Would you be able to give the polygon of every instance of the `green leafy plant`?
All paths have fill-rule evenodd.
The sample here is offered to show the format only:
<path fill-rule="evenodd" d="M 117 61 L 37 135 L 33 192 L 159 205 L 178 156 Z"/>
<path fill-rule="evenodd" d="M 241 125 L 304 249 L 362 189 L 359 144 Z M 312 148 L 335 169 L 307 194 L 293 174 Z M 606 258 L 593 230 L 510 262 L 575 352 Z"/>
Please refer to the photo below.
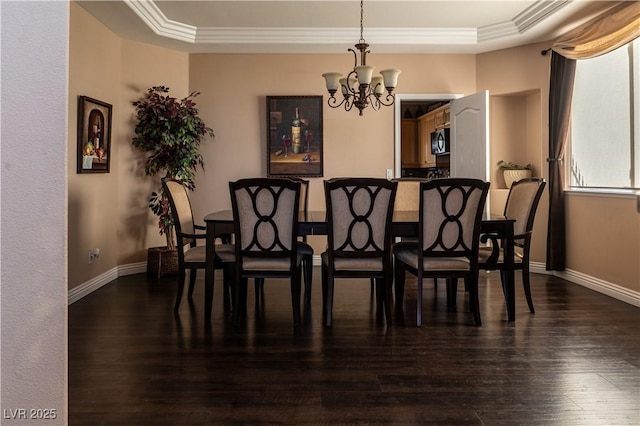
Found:
<path fill-rule="evenodd" d="M 527 164 L 523 166 L 512 162 L 506 162 L 502 160 L 500 160 L 497 164 L 498 167 L 502 170 L 531 170 L 533 166 L 531 165 L 533 164 Z"/>
<path fill-rule="evenodd" d="M 187 188 L 191 190 L 195 189 L 194 178 L 198 166 L 204 169 L 204 161 L 199 151 L 201 143 L 205 136 L 214 137 L 213 129 L 207 127 L 199 116 L 193 100 L 200 92 L 193 92 L 181 100 L 168 95 L 169 88 L 164 86 L 155 86 L 148 89 L 143 98 L 132 103 L 136 110 L 137 123 L 134 130 L 136 135 L 132 140 L 133 147 L 148 154 L 144 167 L 147 176 L 153 176 L 164 172 L 164 178 L 172 178 L 178 180 Z M 173 226 L 168 199 L 161 189 L 159 192 L 153 192 L 149 201 L 149 207 L 159 218 L 160 235 L 165 235 L 169 249 L 174 247 L 172 231 Z"/>

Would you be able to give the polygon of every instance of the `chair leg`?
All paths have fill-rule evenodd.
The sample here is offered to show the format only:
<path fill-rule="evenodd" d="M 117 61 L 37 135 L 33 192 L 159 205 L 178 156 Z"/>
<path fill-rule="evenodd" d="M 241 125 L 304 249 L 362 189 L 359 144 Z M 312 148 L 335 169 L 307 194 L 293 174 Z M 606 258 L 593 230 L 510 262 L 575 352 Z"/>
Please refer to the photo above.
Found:
<path fill-rule="evenodd" d="M 327 269 L 323 262 L 321 268 L 321 274 L 322 296 L 322 323 L 324 324 L 326 320 L 326 303 L 327 285 L 326 280 L 327 282 Z"/>
<path fill-rule="evenodd" d="M 479 304 L 478 285 L 478 280 L 476 276 L 475 280 L 471 278 L 465 278 L 466 286 L 469 290 L 470 300 L 470 304 L 476 326 L 481 326 L 480 308 Z"/>
<path fill-rule="evenodd" d="M 248 278 L 240 278 L 236 284 L 237 288 L 236 291 L 235 306 L 233 314 L 233 319 L 232 321 L 234 325 L 238 325 L 240 321 L 241 315 L 245 312 L 246 308 L 247 290 Z"/>
<path fill-rule="evenodd" d="M 191 301 L 195 285 L 197 273 L 197 269 L 190 269 L 189 278 L 190 278 L 189 283 L 188 297 Z"/>
<path fill-rule="evenodd" d="M 500 276 L 502 289 L 505 300 L 506 302 L 506 279 L 505 272 L 502 270 L 500 270 Z"/>
<path fill-rule="evenodd" d="M 303 262 L 304 279 L 305 291 L 305 306 L 310 307 L 311 301 L 311 289 L 312 285 L 313 265 L 313 257 L 310 255 L 304 257 Z"/>
<path fill-rule="evenodd" d="M 446 280 L 447 302 L 447 306 L 448 310 L 455 310 L 457 303 L 457 278 L 447 278 Z M 465 283 L 465 289 L 467 286 Z"/>
<path fill-rule="evenodd" d="M 395 312 L 403 312 L 403 304 L 405 284 L 405 280 L 406 270 L 402 267 L 400 265 L 396 264 L 395 270 L 394 275 L 395 273 Z"/>
<path fill-rule="evenodd" d="M 229 297 L 231 293 L 230 273 L 229 268 L 229 264 L 225 263 L 222 268 L 223 270 L 223 301 L 225 306 L 228 306 L 229 301 Z"/>
<path fill-rule="evenodd" d="M 255 278 L 254 281 L 255 304 L 256 308 L 260 306 L 261 300 L 264 301 L 264 278 Z"/>
<path fill-rule="evenodd" d="M 291 285 L 292 307 L 293 315 L 294 327 L 298 327 L 300 325 L 301 313 L 300 307 L 301 291 L 301 275 L 302 271 L 298 270 L 291 278 Z"/>
<path fill-rule="evenodd" d="M 416 313 L 416 326 L 420 327 L 421 325 L 422 327 L 422 303 L 423 285 L 423 281 L 421 276 L 419 276 L 417 282 L 417 290 Z"/>
<path fill-rule="evenodd" d="M 174 306 L 174 311 L 176 314 L 179 310 L 179 308 L 181 301 L 182 295 L 183 293 L 186 276 L 186 271 L 182 268 L 179 273 L 178 285 L 177 290 L 176 298 Z"/>
<path fill-rule="evenodd" d="M 393 285 L 392 274 L 387 274 L 390 276 L 385 277 L 383 291 L 384 289 L 384 295 L 383 293 L 384 298 L 383 302 L 384 304 L 386 321 L 387 327 L 392 326 L 392 317 L 393 313 L 392 312 L 393 298 L 392 291 Z"/>
<path fill-rule="evenodd" d="M 380 327 L 383 324 L 384 320 L 383 316 L 386 308 L 384 303 L 385 293 L 385 284 L 383 279 L 379 278 L 375 278 L 376 287 L 375 291 L 376 303 L 376 317 L 377 323 Z"/>
<path fill-rule="evenodd" d="M 532 299 L 530 285 L 530 279 L 529 266 L 528 262 L 523 263 L 522 276 L 525 294 L 527 302 L 529 307 L 530 313 L 535 313 L 535 311 Z"/>
<path fill-rule="evenodd" d="M 322 284 L 326 287 L 325 304 L 324 306 L 325 326 L 330 327 L 332 326 L 332 314 L 333 302 L 334 284 L 334 280 L 333 275 L 329 272 L 327 273 L 326 282 Z"/>
<path fill-rule="evenodd" d="M 235 302 L 237 298 L 238 286 L 236 272 L 236 263 L 233 263 L 225 265 L 225 270 L 228 275 L 228 280 L 230 289 L 231 299 L 231 307 L 235 309 Z"/>

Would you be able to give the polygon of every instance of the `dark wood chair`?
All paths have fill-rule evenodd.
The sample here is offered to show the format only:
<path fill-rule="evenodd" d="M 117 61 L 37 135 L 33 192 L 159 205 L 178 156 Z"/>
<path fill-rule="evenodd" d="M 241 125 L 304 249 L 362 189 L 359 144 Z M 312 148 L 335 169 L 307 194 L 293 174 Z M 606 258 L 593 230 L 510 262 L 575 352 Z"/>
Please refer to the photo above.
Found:
<path fill-rule="evenodd" d="M 246 310 L 247 282 L 249 278 L 261 280 L 268 278 L 290 278 L 294 326 L 300 325 L 300 305 L 302 258 L 298 251 L 297 233 L 299 206 L 300 183 L 290 179 L 268 178 L 251 178 L 229 183 L 235 229 L 236 283 L 237 292 L 233 320 L 236 325 L 240 321 L 240 314 Z"/>
<path fill-rule="evenodd" d="M 423 278 L 447 278 L 448 299 L 455 297 L 450 279 L 463 278 L 470 295 L 470 304 L 476 326 L 481 326 L 481 320 L 478 296 L 478 277 L 479 273 L 478 260 L 480 225 L 490 183 L 478 179 L 456 178 L 445 178 L 420 183 L 419 225 L 418 246 L 405 245 L 394 248 L 396 299 L 398 310 L 402 309 L 405 275 L 407 271 L 417 277 L 417 293 L 416 326 L 422 326 L 422 300 Z"/>
<path fill-rule="evenodd" d="M 393 279 L 391 249 L 391 226 L 397 183 L 385 179 L 367 178 L 341 178 L 329 180 L 324 182 L 328 228 L 328 248 L 322 255 L 323 317 L 326 326 L 331 326 L 334 294 L 334 283 L 336 278 L 367 278 L 376 280 L 377 322 L 382 323 L 382 315 L 386 316 L 387 325 L 392 325 L 391 310 L 391 292 Z"/>
<path fill-rule="evenodd" d="M 313 256 L 314 252 L 312 247 L 307 242 L 306 236 L 305 236 L 298 240 L 298 252 L 302 257 L 303 274 L 305 289 L 305 306 L 309 309 L 311 302 L 312 281 L 313 269 Z M 308 205 L 309 181 L 301 178 L 290 177 L 288 178 L 294 181 L 300 183 L 300 195 L 299 206 L 302 212 L 306 217 L 308 214 Z M 255 287 L 256 303 L 259 304 L 259 298 L 264 294 L 263 279 L 255 279 Z"/>
<path fill-rule="evenodd" d="M 535 313 L 530 287 L 530 253 L 531 239 L 535 217 L 538 205 L 546 183 L 543 178 L 525 178 L 512 183 L 507 199 L 504 211 L 504 216 L 511 219 L 515 219 L 514 230 L 514 243 L 515 247 L 514 268 L 522 271 L 522 277 L 525 294 L 530 312 Z M 491 247 L 481 247 L 479 251 L 479 268 L 483 270 L 499 270 L 504 291 L 504 259 L 501 241 L 491 235 L 484 234 L 481 238 L 485 241 L 489 240 L 493 241 Z"/>
<path fill-rule="evenodd" d="M 177 244 L 179 271 L 179 280 L 174 308 L 174 312 L 178 312 L 182 297 L 186 276 L 186 271 L 190 270 L 190 280 L 188 298 L 191 300 L 195 285 L 197 269 L 204 269 L 206 265 L 206 248 L 205 244 L 197 245 L 198 241 L 204 242 L 206 239 L 205 226 L 195 224 L 187 189 L 181 182 L 171 179 L 162 179 L 162 186 L 169 202 L 174 223 Z M 224 294 L 227 302 L 231 287 L 231 276 L 230 271 L 235 260 L 235 249 L 233 244 L 216 244 L 215 268 L 223 270 Z M 223 242 L 228 242 L 226 237 Z"/>

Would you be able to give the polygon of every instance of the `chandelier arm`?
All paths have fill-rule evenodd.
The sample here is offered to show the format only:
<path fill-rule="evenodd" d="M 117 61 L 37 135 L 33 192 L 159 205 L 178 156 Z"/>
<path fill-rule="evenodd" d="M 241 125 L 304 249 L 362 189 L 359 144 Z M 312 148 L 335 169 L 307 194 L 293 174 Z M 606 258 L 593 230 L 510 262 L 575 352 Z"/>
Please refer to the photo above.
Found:
<path fill-rule="evenodd" d="M 357 73 L 353 69 L 347 76 L 346 80 L 347 84 L 346 88 L 348 93 L 352 96 L 357 97 L 359 92 L 355 88 L 350 85 L 350 80 L 351 82 L 352 78 L 356 80 L 356 84 L 357 82 Z"/>
<path fill-rule="evenodd" d="M 343 98 L 342 101 L 338 102 L 338 100 L 335 96 L 331 95 L 328 99 L 327 102 L 329 106 L 333 108 L 337 108 L 341 106 L 346 102 L 349 101 L 345 98 Z"/>
<path fill-rule="evenodd" d="M 354 57 L 354 69 L 358 64 L 358 59 L 357 54 L 355 50 L 351 48 L 349 48 L 348 51 L 352 52 Z M 350 72 L 349 76 L 351 74 Z"/>
<path fill-rule="evenodd" d="M 388 92 L 383 99 L 382 95 L 378 95 L 376 98 L 380 104 L 386 106 L 390 106 L 394 104 L 395 100 L 395 94 L 391 92 Z"/>
<path fill-rule="evenodd" d="M 354 102 L 352 99 L 350 103 L 349 100 L 346 100 L 345 104 L 344 102 L 344 107 L 345 111 L 349 111 L 353 108 L 354 104 Z"/>
<path fill-rule="evenodd" d="M 378 97 L 372 94 L 370 94 L 369 97 L 369 102 L 372 107 L 373 110 L 377 111 L 380 109 L 381 105 L 381 103 Z"/>

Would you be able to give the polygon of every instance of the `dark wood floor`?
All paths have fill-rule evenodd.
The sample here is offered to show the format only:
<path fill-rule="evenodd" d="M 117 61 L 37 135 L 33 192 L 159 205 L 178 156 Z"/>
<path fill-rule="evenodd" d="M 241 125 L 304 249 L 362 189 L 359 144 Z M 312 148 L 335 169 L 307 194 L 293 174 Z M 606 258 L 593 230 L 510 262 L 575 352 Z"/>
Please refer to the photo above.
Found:
<path fill-rule="evenodd" d="M 294 332 L 288 283 L 266 281 L 264 309 L 255 313 L 253 293 L 250 289 L 246 324 L 235 328 L 230 323 L 230 311 L 223 308 L 221 284 L 216 286 L 213 321 L 209 327 L 204 327 L 201 278 L 192 305 L 183 302 L 179 316 L 173 316 L 175 278 L 155 280 L 139 275 L 120 278 L 69 307 L 69 425 L 320 424 L 633 425 L 640 425 L 640 309 L 568 282 L 543 275 L 533 275 L 533 292 L 537 313 L 529 314 L 518 277 L 516 323 L 508 323 L 497 273 L 483 274 L 480 287 L 483 327 L 474 327 L 464 289 L 459 289 L 457 312 L 447 312 L 444 284 L 435 291 L 431 282 L 426 285 L 423 327 L 411 326 L 415 313 L 415 281 L 407 281 L 404 326 L 378 327 L 368 281 L 337 281 L 332 330 L 321 326 L 321 299 L 319 269 L 315 269 L 312 310 L 308 324 Z"/>

